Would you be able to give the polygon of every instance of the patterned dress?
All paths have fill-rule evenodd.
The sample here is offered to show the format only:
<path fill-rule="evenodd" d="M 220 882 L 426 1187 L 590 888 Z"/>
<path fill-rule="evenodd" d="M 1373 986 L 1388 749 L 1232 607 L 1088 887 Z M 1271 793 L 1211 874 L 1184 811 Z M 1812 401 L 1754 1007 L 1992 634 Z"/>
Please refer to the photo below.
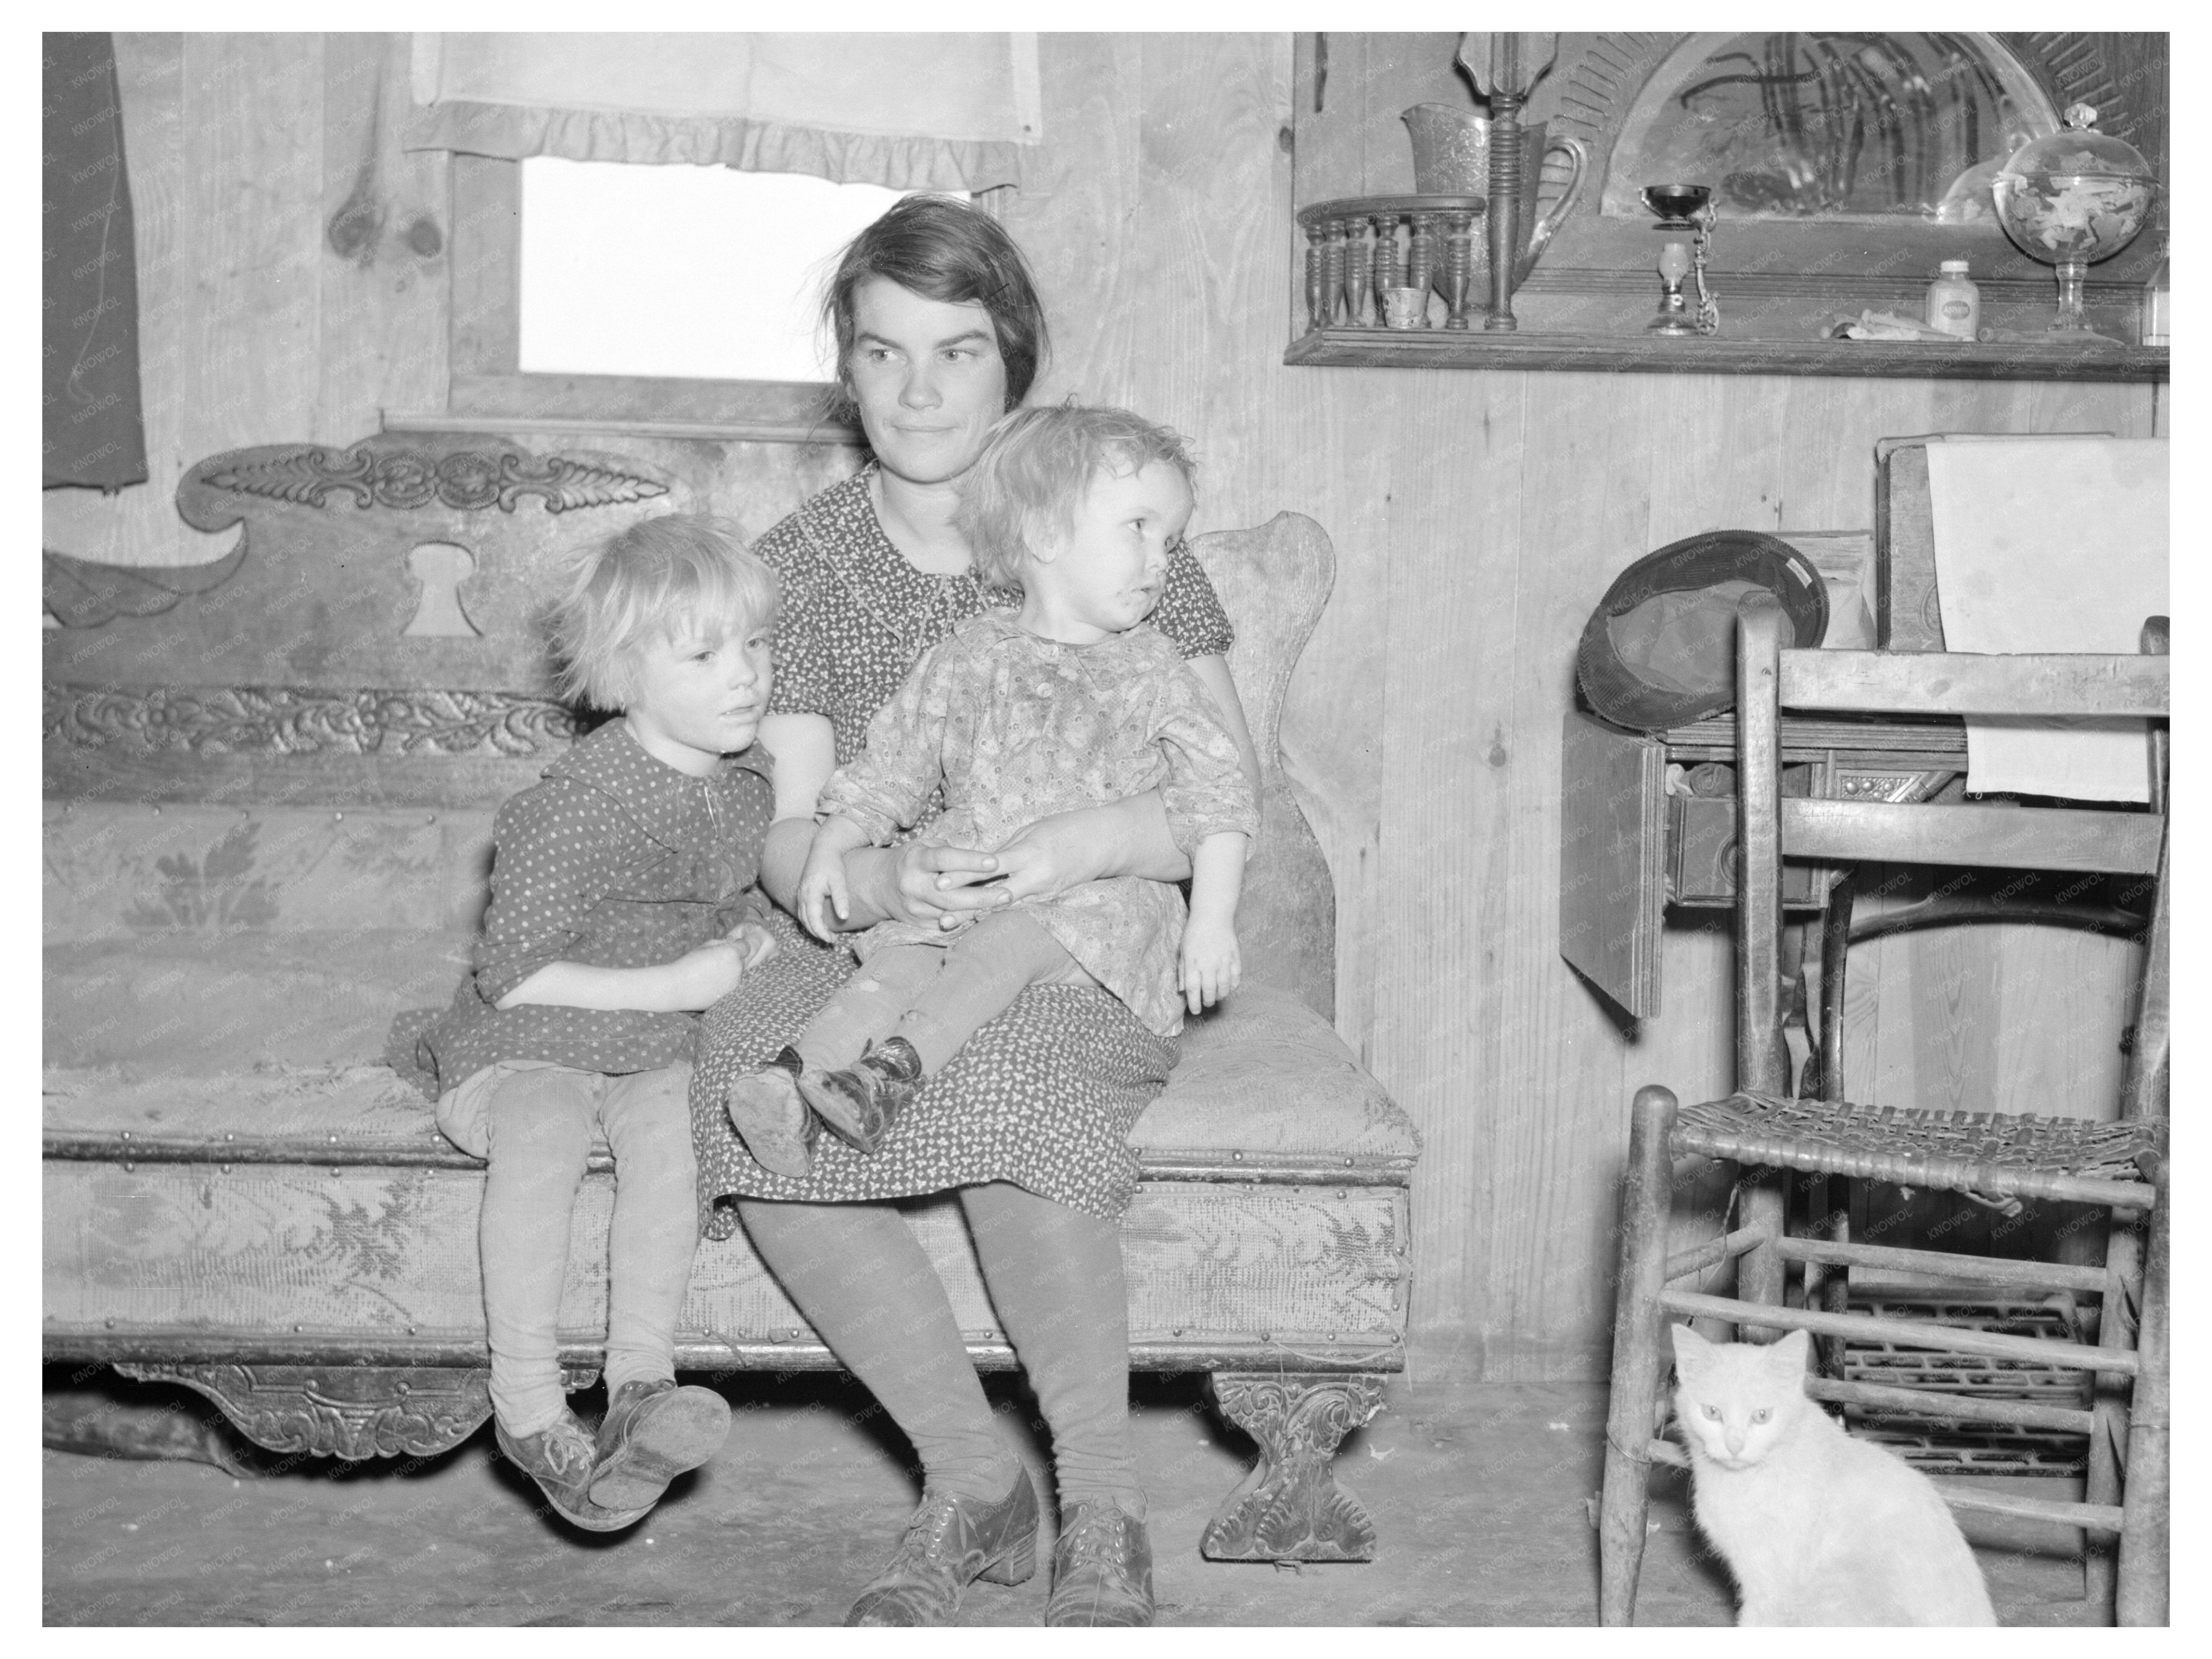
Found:
<path fill-rule="evenodd" d="M 699 1022 L 693 1014 L 527 1004 L 500 1010 L 497 1000 L 556 960 L 620 969 L 668 963 L 746 921 L 766 921 L 773 908 L 757 887 L 759 854 L 773 815 L 772 758 L 760 744 L 729 759 L 711 778 L 690 777 L 647 753 L 620 719 L 598 727 L 545 771 L 543 781 L 508 799 L 495 817 L 491 902 L 471 963 L 450 1006 L 433 1018 L 404 1013 L 393 1026 L 394 1066 L 434 1098 L 497 1060 L 532 1060 L 611 1075 L 653 1069 L 691 1059 Z"/>
<path fill-rule="evenodd" d="M 782 950 L 704 1016 L 692 1099 L 704 1221 L 710 1237 L 726 1237 L 737 1225 L 729 1195 L 815 1201 L 886 1200 L 1000 1180 L 1104 1218 L 1118 1218 L 1133 1193 L 1137 1167 L 1127 1133 L 1164 1084 L 1176 1051 L 1108 993 L 1084 987 L 1031 986 L 924 1088 L 870 1158 L 824 1135 L 809 1178 L 792 1180 L 767 1172 L 743 1149 L 722 1109 L 727 1085 L 790 1043 L 854 969 L 851 950 L 815 942 L 779 909 L 771 921 Z M 916 570 L 885 537 L 871 506 L 869 470 L 823 492 L 766 534 L 752 550 L 778 571 L 785 588 L 772 711 L 821 713 L 831 720 L 841 764 L 860 752 L 871 718 L 894 696 L 921 654 L 963 620 L 1013 599 L 984 587 L 971 572 L 944 576 Z M 1186 658 L 1225 653 L 1234 637 L 1202 569 L 1187 550 L 1176 551 L 1153 623 Z"/>
<path fill-rule="evenodd" d="M 865 751 L 831 777 L 820 805 L 854 821 L 880 847 L 915 823 L 943 782 L 944 809 L 927 826 L 931 841 L 973 850 L 993 850 L 1025 825 L 1056 813 L 1161 789 L 1173 839 L 1187 854 L 1214 833 L 1257 834 L 1257 809 L 1234 741 L 1209 693 L 1163 635 L 1146 624 L 1081 647 L 1038 637 L 1023 629 L 1007 611 L 991 611 L 963 622 L 937 645 L 872 722 Z M 1162 1036 L 1180 1033 L 1183 1005 L 1176 987 L 1185 905 L 1176 884 L 1125 876 L 1091 882 L 1012 906 L 1040 923 L 1073 959 Z M 854 943 L 861 961 L 889 945 L 947 945 L 958 933 L 890 920 L 866 930 Z"/>

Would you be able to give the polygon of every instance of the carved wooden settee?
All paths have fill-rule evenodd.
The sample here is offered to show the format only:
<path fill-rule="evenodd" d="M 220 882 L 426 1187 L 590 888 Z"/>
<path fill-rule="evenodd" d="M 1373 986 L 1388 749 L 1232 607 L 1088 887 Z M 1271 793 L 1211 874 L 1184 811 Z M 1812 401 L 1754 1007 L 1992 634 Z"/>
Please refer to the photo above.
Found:
<path fill-rule="evenodd" d="M 354 1458 L 445 1450 L 489 1416 L 476 1237 L 482 1168 L 437 1133 L 427 1103 L 379 1060 L 392 1014 L 448 999 L 485 901 L 491 812 L 570 740 L 534 621 L 540 562 L 556 549 L 664 510 L 719 510 L 757 533 L 792 502 L 755 493 L 741 446 L 609 436 L 589 453 L 535 453 L 501 439 L 445 434 L 377 437 L 343 453 L 298 445 L 231 452 L 192 468 L 177 494 L 186 522 L 243 538 L 219 565 L 131 574 L 49 558 L 46 654 L 44 1340 L 48 1360 L 94 1361 L 198 1389 L 260 1445 Z M 1232 662 L 1267 768 L 1264 823 L 1239 921 L 1253 982 L 1188 1033 L 1172 1084 L 1133 1131 L 1145 1176 L 1125 1224 L 1134 1366 L 1210 1373 L 1219 1405 L 1261 1443 L 1261 1465 L 1208 1528 L 1203 1548 L 1217 1559 L 1366 1559 L 1374 1529 L 1328 1472 L 1338 1441 L 1379 1409 L 1382 1376 L 1403 1368 L 1413 1128 L 1330 1030 L 1334 901 L 1326 865 L 1279 772 L 1276 729 L 1290 672 L 1328 592 L 1334 556 L 1317 526 L 1285 514 L 1261 530 L 1203 537 L 1196 544 L 1240 631 Z M 694 1372 L 835 1365 L 739 1234 L 702 1247 L 678 1334 L 678 1365 Z M 600 1157 L 579 1208 L 561 1329 L 571 1386 L 587 1386 L 602 1356 L 608 1175 Z M 910 1218 L 945 1275 L 979 1365 L 1010 1364 L 954 1202 L 915 1205 Z"/>

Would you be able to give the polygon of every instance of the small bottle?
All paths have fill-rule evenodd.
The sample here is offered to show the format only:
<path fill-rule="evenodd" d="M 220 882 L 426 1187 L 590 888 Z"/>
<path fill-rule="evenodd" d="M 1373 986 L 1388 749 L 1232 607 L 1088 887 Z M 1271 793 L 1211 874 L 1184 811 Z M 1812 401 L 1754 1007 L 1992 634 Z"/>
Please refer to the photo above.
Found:
<path fill-rule="evenodd" d="M 1925 319 L 1929 326 L 1970 342 L 1978 337 L 1979 311 L 1978 289 L 1968 277 L 1969 261 L 1963 259 L 1942 260 L 1938 278 L 1929 286 Z"/>
<path fill-rule="evenodd" d="M 2140 341 L 2143 346 L 2169 346 L 2170 285 L 2169 281 L 2169 252 L 2162 248 L 2160 261 L 2143 289 Z"/>

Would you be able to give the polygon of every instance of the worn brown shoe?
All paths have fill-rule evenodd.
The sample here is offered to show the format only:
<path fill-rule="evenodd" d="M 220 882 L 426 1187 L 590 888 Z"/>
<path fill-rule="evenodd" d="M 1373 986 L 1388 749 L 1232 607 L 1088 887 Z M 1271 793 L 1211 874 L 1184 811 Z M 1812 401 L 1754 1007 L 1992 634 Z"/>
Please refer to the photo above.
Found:
<path fill-rule="evenodd" d="M 918 1053 L 906 1038 L 893 1036 L 876 1044 L 852 1067 L 829 1073 L 801 1072 L 798 1085 L 810 1107 L 832 1131 L 864 1154 L 875 1154 L 881 1139 L 921 1087 L 921 1063 Z"/>
<path fill-rule="evenodd" d="M 588 1495 L 597 1459 L 592 1438 L 574 1415 L 564 1407 L 562 1417 L 545 1431 L 527 1436 L 512 1437 L 504 1425 L 495 1421 L 495 1441 L 503 1455 L 537 1481 L 555 1512 L 578 1527 L 594 1531 L 614 1531 L 632 1524 L 648 1513 L 652 1504 L 625 1510 L 609 1509 L 592 1501 Z"/>
<path fill-rule="evenodd" d="M 678 1387 L 672 1378 L 625 1382 L 614 1393 L 599 1428 L 587 1496 L 603 1510 L 646 1511 L 657 1504 L 675 1476 L 708 1462 L 722 1444 L 730 1426 L 728 1402 L 714 1390 L 696 1386 Z"/>
<path fill-rule="evenodd" d="M 1040 1509 L 1030 1476 L 1024 1469 L 1006 1498 L 995 1504 L 962 1496 L 927 1492 L 890 1562 L 863 1590 L 843 1622 L 848 1626 L 942 1626 L 952 1624 L 964 1587 L 974 1579 L 1009 1585 L 1023 1583 L 1033 1574 Z"/>
<path fill-rule="evenodd" d="M 1043 1623 L 1048 1626 L 1150 1626 L 1155 1622 L 1151 1551 L 1144 1522 L 1130 1516 L 1110 1500 L 1079 1501 L 1066 1510 L 1052 1560 L 1052 1586 Z"/>
<path fill-rule="evenodd" d="M 766 1068 L 738 1078 L 729 1087 L 725 1107 L 733 1127 L 753 1158 L 769 1171 L 792 1178 L 804 1178 L 811 1174 L 812 1153 L 821 1126 L 800 1093 L 798 1082 L 805 1066 L 796 1050 L 787 1046 Z"/>

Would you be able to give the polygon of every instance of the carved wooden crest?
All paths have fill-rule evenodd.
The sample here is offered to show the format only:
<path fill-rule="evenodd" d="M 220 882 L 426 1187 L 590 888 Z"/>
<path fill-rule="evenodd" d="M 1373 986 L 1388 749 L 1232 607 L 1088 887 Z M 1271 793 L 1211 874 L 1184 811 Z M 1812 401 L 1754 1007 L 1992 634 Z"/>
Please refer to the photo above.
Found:
<path fill-rule="evenodd" d="M 514 448 L 462 448 L 438 455 L 416 448 L 389 448 L 372 441 L 342 451 L 310 444 L 233 452 L 195 466 L 186 483 L 323 508 L 341 495 L 358 509 L 378 506 L 407 511 L 436 502 L 457 510 L 475 511 L 494 507 L 510 514 L 524 496 L 541 497 L 549 513 L 633 502 L 667 494 L 665 483 L 593 460 L 556 455 L 541 459 Z"/>

